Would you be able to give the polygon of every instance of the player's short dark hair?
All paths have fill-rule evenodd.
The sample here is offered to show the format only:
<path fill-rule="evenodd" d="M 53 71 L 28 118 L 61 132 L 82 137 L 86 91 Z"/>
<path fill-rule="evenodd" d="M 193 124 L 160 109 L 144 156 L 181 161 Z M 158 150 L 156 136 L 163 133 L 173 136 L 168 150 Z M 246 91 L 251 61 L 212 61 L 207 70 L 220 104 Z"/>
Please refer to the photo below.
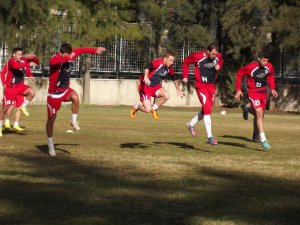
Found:
<path fill-rule="evenodd" d="M 164 57 L 168 57 L 171 56 L 176 57 L 176 55 L 177 55 L 175 51 L 171 50 L 167 50 L 166 52 L 165 50 Z"/>
<path fill-rule="evenodd" d="M 214 49 L 217 51 L 219 51 L 219 47 L 218 44 L 213 42 L 214 43 L 210 43 L 207 47 L 207 50 L 210 51 L 212 51 Z"/>
<path fill-rule="evenodd" d="M 60 52 L 62 53 L 66 53 L 71 54 L 72 52 L 72 46 L 68 43 L 63 43 L 60 48 Z"/>
<path fill-rule="evenodd" d="M 15 47 L 12 52 L 12 54 L 15 54 L 16 52 L 21 51 L 23 52 L 23 48 L 19 47 Z"/>
<path fill-rule="evenodd" d="M 270 52 L 266 50 L 262 50 L 264 51 L 259 52 L 258 56 L 259 58 L 263 58 L 270 59 Z"/>

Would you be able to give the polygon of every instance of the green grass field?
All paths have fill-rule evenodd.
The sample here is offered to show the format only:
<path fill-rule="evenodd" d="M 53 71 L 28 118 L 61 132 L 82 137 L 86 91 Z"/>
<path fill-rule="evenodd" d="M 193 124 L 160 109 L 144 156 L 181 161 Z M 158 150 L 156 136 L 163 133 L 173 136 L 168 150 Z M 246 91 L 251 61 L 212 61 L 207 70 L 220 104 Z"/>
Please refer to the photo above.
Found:
<path fill-rule="evenodd" d="M 129 118 L 130 107 L 81 106 L 79 119 L 82 130 L 76 133 L 65 133 L 69 128 L 70 110 L 68 106 L 62 108 L 56 121 L 54 139 L 57 151 L 57 157 L 53 158 L 47 154 L 47 141 L 45 133 L 46 106 L 35 106 L 29 108 L 31 114 L 29 118 L 22 117 L 22 124 L 26 126 L 26 133 L 4 133 L 0 141 L 0 225 L 133 225 L 193 225 L 266 224 L 275 225 L 280 224 L 291 225 L 300 223 L 300 115 L 284 113 L 267 113 L 264 121 L 267 138 L 273 147 L 268 151 L 262 150 L 260 144 L 252 143 L 252 116 L 248 121 L 244 121 L 239 109 L 227 110 L 227 116 L 220 116 L 220 109 L 215 109 L 212 118 L 214 135 L 219 142 L 219 146 L 212 146 L 206 143 L 205 130 L 202 121 L 196 126 L 197 136 L 192 138 L 185 127 L 185 123 L 196 113 L 197 109 L 164 108 L 159 111 L 160 121 L 154 121 L 150 114 L 138 113 L 137 119 L 133 120 Z"/>

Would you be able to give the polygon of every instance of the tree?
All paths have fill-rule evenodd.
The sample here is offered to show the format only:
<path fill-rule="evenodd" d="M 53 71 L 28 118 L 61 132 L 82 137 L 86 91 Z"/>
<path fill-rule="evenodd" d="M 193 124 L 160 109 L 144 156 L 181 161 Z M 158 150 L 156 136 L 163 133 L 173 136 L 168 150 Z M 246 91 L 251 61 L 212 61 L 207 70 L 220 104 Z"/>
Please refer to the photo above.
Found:
<path fill-rule="evenodd" d="M 279 72 L 287 73 L 296 71 L 300 69 L 300 41 L 299 37 L 300 23 L 300 16 L 299 12 L 300 8 L 300 1 L 280 1 L 275 1 L 273 10 L 272 11 L 272 19 L 271 23 L 272 29 L 272 36 L 271 34 L 272 42 L 272 47 L 273 53 L 272 55 L 282 60 L 281 64 L 284 64 L 284 68 Z M 284 57 L 281 56 L 284 55 Z"/>
<path fill-rule="evenodd" d="M 200 1 L 190 1 L 186 0 L 184 1 L 177 1 L 172 4 L 173 6 L 171 13 L 172 15 L 172 23 L 170 29 L 170 35 L 171 39 L 177 42 L 186 43 L 191 43 L 196 44 L 200 46 L 205 47 L 214 40 L 214 37 L 208 28 L 210 27 L 205 22 L 205 16 L 203 16 L 203 12 L 206 12 L 203 10 L 204 4 Z"/>

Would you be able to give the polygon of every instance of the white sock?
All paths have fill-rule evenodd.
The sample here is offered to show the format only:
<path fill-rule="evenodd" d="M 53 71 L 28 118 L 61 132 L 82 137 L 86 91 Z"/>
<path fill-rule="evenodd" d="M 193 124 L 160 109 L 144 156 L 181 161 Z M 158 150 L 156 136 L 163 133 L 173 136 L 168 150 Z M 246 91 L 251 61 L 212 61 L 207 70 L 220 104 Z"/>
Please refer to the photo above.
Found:
<path fill-rule="evenodd" d="M 157 110 L 158 108 L 157 104 L 155 104 L 157 103 L 153 104 L 152 108 L 154 109 L 152 110 Z"/>
<path fill-rule="evenodd" d="M 264 132 L 259 134 L 260 136 L 261 142 L 263 142 L 267 140 Z"/>
<path fill-rule="evenodd" d="M 5 124 L 9 124 L 10 122 L 9 118 L 8 120 L 7 118 L 5 121 Z"/>
<path fill-rule="evenodd" d="M 198 121 L 203 119 L 203 115 L 200 111 L 197 115 L 195 115 L 189 123 L 190 126 L 194 127 Z"/>
<path fill-rule="evenodd" d="M 3 121 L 4 120 L 0 120 L 0 129 L 2 129 Z"/>
<path fill-rule="evenodd" d="M 71 121 L 73 122 L 77 121 L 78 114 L 74 114 L 72 113 Z"/>
<path fill-rule="evenodd" d="M 18 126 L 19 124 L 19 122 L 14 122 L 13 126 Z"/>
<path fill-rule="evenodd" d="M 210 115 L 204 115 L 204 120 L 203 118 L 207 134 L 208 139 L 210 137 L 212 137 L 211 124 L 211 119 Z"/>
<path fill-rule="evenodd" d="M 136 104 L 134 105 L 135 109 L 138 109 L 140 107 L 138 106 L 140 105 Z"/>
<path fill-rule="evenodd" d="M 48 139 L 48 145 L 53 145 L 53 139 L 54 138 L 50 137 Z"/>
<path fill-rule="evenodd" d="M 24 108 L 27 106 L 30 101 L 26 99 L 25 99 L 21 107 Z"/>

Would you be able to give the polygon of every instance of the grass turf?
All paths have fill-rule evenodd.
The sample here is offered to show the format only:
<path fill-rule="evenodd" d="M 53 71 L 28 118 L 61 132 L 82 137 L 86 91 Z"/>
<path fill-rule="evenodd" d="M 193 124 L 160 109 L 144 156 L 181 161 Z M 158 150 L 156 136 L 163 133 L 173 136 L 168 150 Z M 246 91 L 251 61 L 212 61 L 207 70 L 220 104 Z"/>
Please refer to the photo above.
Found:
<path fill-rule="evenodd" d="M 284 113 L 267 113 L 264 120 L 266 134 L 272 146 L 270 150 L 264 151 L 259 144 L 251 143 L 252 129 L 252 117 L 247 121 L 242 120 L 241 111 L 235 109 L 227 110 L 227 116 L 220 115 L 220 109 L 216 109 L 212 117 L 214 135 L 219 142 L 219 146 L 212 146 L 206 143 L 205 130 L 202 121 L 196 125 L 197 137 L 191 137 L 184 125 L 196 113 L 197 109 L 162 108 L 159 112 L 160 120 L 154 121 L 150 114 L 139 113 L 135 121 L 129 118 L 130 107 L 81 106 L 79 119 L 81 127 L 80 132 L 66 133 L 69 128 L 70 111 L 69 107 L 62 107 L 55 124 L 54 140 L 58 156 L 52 159 L 47 153 L 47 140 L 45 136 L 45 123 L 46 115 L 45 106 L 30 107 L 30 118 L 22 118 L 22 122 L 26 127 L 26 131 L 21 133 L 5 132 L 0 141 L 0 225 L 35 225 L 39 224 L 82 225 L 163 225 L 262 224 L 297 224 L 300 220 L 300 116 Z"/>

